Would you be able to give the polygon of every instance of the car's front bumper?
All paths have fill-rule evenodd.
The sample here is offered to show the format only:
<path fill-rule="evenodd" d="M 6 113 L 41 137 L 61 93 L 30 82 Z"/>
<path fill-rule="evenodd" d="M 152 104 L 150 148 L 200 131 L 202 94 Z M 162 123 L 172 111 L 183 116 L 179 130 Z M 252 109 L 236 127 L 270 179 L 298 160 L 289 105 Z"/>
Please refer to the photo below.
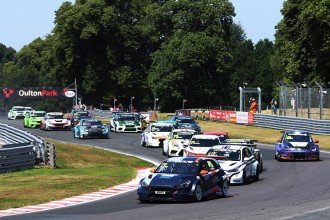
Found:
<path fill-rule="evenodd" d="M 319 160 L 319 151 L 278 151 L 276 155 L 279 160 Z"/>
<path fill-rule="evenodd" d="M 133 125 L 135 126 L 125 125 L 123 126 L 118 126 L 117 129 L 118 132 L 142 132 L 142 130 L 141 126 L 137 126 Z"/>
<path fill-rule="evenodd" d="M 144 201 L 186 201 L 194 199 L 194 192 L 191 187 L 183 189 L 175 189 L 171 187 L 151 187 L 145 188 L 139 187 L 137 191 L 138 197 L 139 200 Z M 165 193 L 163 194 L 157 194 L 157 190 L 160 193 Z"/>

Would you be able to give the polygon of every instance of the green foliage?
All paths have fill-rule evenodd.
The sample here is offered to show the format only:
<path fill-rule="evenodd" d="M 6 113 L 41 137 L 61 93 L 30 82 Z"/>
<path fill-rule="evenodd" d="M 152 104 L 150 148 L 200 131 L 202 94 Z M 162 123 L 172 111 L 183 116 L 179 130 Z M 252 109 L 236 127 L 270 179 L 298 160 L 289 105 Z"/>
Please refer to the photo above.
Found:
<path fill-rule="evenodd" d="M 297 1 L 289 0 L 284 2 L 282 11 L 283 17 L 282 21 L 277 25 L 276 40 L 276 48 L 281 58 L 281 64 L 285 67 L 285 71 L 289 80 L 294 82 L 315 81 L 324 81 L 326 82 L 330 80 L 329 72 L 330 66 L 330 62 L 328 58 L 330 55 L 330 4 L 328 0 L 301 0 Z"/>
<path fill-rule="evenodd" d="M 112 106 L 114 97 L 126 107 L 130 105 L 131 97 L 135 96 L 134 107 L 140 110 L 152 109 L 154 96 L 159 98 L 158 105 L 162 111 L 171 111 L 181 108 L 183 99 L 188 99 L 184 107 L 189 108 L 216 106 L 239 108 L 239 86 L 246 82 L 250 88 L 260 87 L 262 91 L 262 108 L 265 108 L 271 98 L 277 96 L 278 88 L 274 81 L 296 82 L 313 81 L 330 82 L 329 67 L 330 36 L 329 31 L 330 17 L 329 0 L 286 0 L 282 9 L 283 19 L 277 26 L 275 45 L 267 39 L 261 40 L 255 44 L 246 37 L 242 26 L 233 22 L 235 11 L 233 5 L 227 0 L 119 0 L 115 1 L 99 0 L 77 0 L 74 4 L 65 1 L 55 13 L 55 28 L 45 39 L 37 38 L 18 52 L 0 44 L 0 86 L 69 86 L 77 79 L 78 93 L 84 104 L 98 106 L 102 103 L 106 106 Z M 52 110 L 69 109 L 73 103 L 72 100 L 52 100 L 48 102 L 36 102 L 38 107 Z M 18 100 L 7 104 L 25 101 Z"/>

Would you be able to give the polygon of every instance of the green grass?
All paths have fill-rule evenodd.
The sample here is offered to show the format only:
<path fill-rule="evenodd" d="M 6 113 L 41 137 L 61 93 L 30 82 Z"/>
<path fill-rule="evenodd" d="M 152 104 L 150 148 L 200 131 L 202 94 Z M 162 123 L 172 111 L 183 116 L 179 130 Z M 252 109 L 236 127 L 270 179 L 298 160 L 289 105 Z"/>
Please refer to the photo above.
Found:
<path fill-rule="evenodd" d="M 136 167 L 150 167 L 154 165 L 137 158 L 123 155 L 100 149 L 72 144 L 66 144 L 52 141 L 56 146 L 56 151 L 58 168 L 52 169 L 45 167 L 36 167 L 35 169 L 9 173 L 0 174 L 0 192 L 1 196 L 0 205 L 0 210 L 11 208 L 20 207 L 28 205 L 44 203 L 50 201 L 78 195 L 89 192 L 96 191 L 127 182 L 136 177 Z"/>

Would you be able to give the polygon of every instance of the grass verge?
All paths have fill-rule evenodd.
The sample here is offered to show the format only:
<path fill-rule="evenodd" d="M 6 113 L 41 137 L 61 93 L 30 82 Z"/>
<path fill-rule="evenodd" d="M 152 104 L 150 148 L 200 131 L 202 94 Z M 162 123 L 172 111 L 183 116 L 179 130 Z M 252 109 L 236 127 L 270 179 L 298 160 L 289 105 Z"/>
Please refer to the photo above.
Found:
<path fill-rule="evenodd" d="M 56 145 L 57 163 L 59 168 L 53 169 L 46 167 L 36 167 L 35 169 L 9 173 L 0 174 L 0 192 L 1 196 L 0 205 L 1 210 L 29 205 L 44 203 L 50 201 L 61 199 L 72 196 L 80 195 L 84 193 L 96 191 L 127 182 L 136 177 L 136 167 L 150 167 L 154 164 L 136 158 L 100 149 L 72 144 L 67 144 L 51 141 Z"/>

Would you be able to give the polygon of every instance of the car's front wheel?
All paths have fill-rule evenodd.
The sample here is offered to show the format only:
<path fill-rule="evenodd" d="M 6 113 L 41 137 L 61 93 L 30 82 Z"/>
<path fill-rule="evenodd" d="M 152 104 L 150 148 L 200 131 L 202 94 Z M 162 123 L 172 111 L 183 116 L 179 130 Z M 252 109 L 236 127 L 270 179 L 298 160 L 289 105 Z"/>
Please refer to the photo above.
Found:
<path fill-rule="evenodd" d="M 142 137 L 141 140 L 141 146 L 145 146 L 146 144 L 146 143 L 143 139 Z"/>
<path fill-rule="evenodd" d="M 200 184 L 197 184 L 195 190 L 194 194 L 195 200 L 196 202 L 200 202 L 202 200 L 203 194 L 202 188 Z"/>

